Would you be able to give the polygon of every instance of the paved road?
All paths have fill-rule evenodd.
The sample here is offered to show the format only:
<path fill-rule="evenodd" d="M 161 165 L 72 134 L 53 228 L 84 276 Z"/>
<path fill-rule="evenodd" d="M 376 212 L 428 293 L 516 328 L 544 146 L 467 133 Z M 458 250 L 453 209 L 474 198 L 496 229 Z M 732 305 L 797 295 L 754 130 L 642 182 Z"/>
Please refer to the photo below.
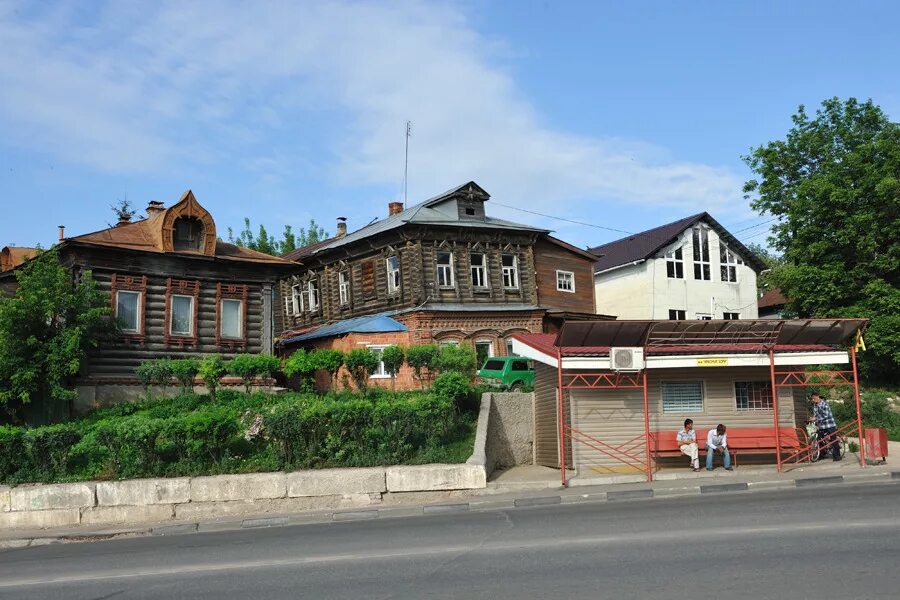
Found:
<path fill-rule="evenodd" d="M 0 552 L 0 598 L 58 599 L 207 598 L 215 599 L 334 598 L 488 598 L 492 600 L 542 598 L 727 598 L 900 598 L 900 482 L 860 486 L 841 485 L 765 493 L 744 493 L 595 504 L 561 505 L 488 512 L 313 525 L 39 547 Z"/>

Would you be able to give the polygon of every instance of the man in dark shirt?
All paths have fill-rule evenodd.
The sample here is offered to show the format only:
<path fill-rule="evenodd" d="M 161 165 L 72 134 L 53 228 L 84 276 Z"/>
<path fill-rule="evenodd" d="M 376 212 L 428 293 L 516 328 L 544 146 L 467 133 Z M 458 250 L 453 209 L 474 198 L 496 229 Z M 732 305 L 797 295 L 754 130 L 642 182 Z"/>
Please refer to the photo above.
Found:
<path fill-rule="evenodd" d="M 835 440 L 836 423 L 832 411 L 828 402 L 819 393 L 812 393 L 811 398 L 814 404 L 813 409 L 816 425 L 820 433 L 820 444 L 830 444 L 833 460 L 837 462 L 841 460 L 839 444 Z"/>

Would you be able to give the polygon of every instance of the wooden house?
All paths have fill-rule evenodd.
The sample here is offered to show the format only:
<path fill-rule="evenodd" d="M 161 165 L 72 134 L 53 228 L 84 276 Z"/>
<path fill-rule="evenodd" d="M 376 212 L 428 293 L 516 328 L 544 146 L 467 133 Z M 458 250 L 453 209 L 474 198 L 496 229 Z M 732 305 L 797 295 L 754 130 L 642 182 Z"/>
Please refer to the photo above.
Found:
<path fill-rule="evenodd" d="M 286 355 L 298 348 L 333 347 L 349 350 L 360 346 L 378 350 L 392 344 L 466 344 L 474 347 L 481 363 L 488 356 L 510 354 L 512 334 L 555 330 L 566 317 L 599 318 L 594 313 L 593 265 L 597 256 L 550 236 L 548 230 L 490 217 L 484 209 L 490 195 L 473 181 L 406 209 L 400 202 L 389 203 L 387 217 L 349 234 L 341 221 L 336 236 L 283 256 L 303 264 L 278 284 L 280 313 L 275 325 L 282 330 L 280 346 Z M 416 385 L 408 372 L 402 370 L 398 386 Z M 382 371 L 372 378 L 387 378 Z"/>
<path fill-rule="evenodd" d="M 121 334 L 92 352 L 77 381 L 79 397 L 75 412 L 137 396 L 141 391 L 134 370 L 142 361 L 164 357 L 185 357 L 221 354 L 226 358 L 237 353 L 269 353 L 273 351 L 273 286 L 297 265 L 289 261 L 223 242 L 217 238 L 216 226 L 211 214 L 201 206 L 190 190 L 172 207 L 165 208 L 161 202 L 150 202 L 146 218 L 137 221 L 123 220 L 113 227 L 59 240 L 58 249 L 61 262 L 77 276 L 89 270 L 99 289 L 108 295 L 113 312 L 121 326 Z M 19 256 L 19 261 L 4 263 L 0 281 L 14 281 L 12 270 L 28 257 L 22 252 L 4 252 L 3 256 Z"/>

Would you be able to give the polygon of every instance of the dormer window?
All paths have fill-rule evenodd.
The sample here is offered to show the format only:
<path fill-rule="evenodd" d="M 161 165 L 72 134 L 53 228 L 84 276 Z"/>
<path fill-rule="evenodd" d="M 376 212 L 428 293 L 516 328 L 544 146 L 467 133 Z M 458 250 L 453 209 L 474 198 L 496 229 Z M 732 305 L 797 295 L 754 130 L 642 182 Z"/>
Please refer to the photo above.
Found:
<path fill-rule="evenodd" d="M 192 250 L 197 251 L 202 250 L 203 232 L 203 223 L 198 219 L 186 217 L 180 217 L 174 221 L 173 242 L 174 251 Z"/>

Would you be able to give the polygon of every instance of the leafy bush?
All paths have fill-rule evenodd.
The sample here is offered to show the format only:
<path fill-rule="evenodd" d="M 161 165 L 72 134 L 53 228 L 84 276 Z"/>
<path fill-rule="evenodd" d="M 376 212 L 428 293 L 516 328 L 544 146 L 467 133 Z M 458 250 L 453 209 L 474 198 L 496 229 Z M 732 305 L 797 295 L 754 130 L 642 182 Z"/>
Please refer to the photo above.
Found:
<path fill-rule="evenodd" d="M 312 352 L 314 363 L 321 369 L 323 369 L 329 373 L 331 379 L 332 389 L 336 389 L 336 383 L 337 375 L 340 369 L 344 365 L 345 359 L 345 355 L 342 351 L 333 349 L 322 349 Z"/>
<path fill-rule="evenodd" d="M 0 484 L 10 483 L 176 476 L 261 471 L 289 468 L 345 467 L 463 461 L 471 454 L 475 423 L 470 415 L 458 415 L 449 391 L 433 394 L 373 390 L 369 397 L 348 393 L 319 397 L 309 394 L 243 394 L 236 390 L 221 390 L 215 398 L 189 393 L 172 398 L 104 408 L 72 423 L 38 428 L 0 427 Z"/>
<path fill-rule="evenodd" d="M 391 376 L 392 382 L 392 388 L 395 387 L 397 374 L 403 365 L 405 356 L 404 350 L 398 346 L 388 346 L 382 350 L 382 354 L 381 359 L 384 365 L 385 371 Z"/>
<path fill-rule="evenodd" d="M 164 387 L 170 385 L 174 375 L 173 360 L 166 358 L 162 358 L 142 362 L 135 371 L 136 375 L 141 381 L 145 388 L 145 392 L 149 395 L 149 389 L 151 385 L 158 385 Z"/>
<path fill-rule="evenodd" d="M 281 365 L 280 361 L 277 357 L 266 354 L 241 354 L 235 356 L 232 360 L 227 363 L 228 372 L 240 378 L 245 387 L 245 390 L 249 395 L 251 384 L 254 378 L 259 378 L 270 379 L 279 369 Z"/>
<path fill-rule="evenodd" d="M 415 345 L 406 349 L 406 363 L 413 368 L 416 379 L 422 382 L 423 378 L 423 369 L 432 369 L 435 358 L 439 355 L 440 349 L 437 345 Z"/>
<path fill-rule="evenodd" d="M 215 401 L 221 377 L 223 377 L 227 372 L 226 364 L 221 356 L 217 355 L 212 355 L 206 357 L 201 361 L 198 372 L 209 392 L 211 398 Z"/>
<path fill-rule="evenodd" d="M 460 373 L 466 376 L 471 380 L 475 376 L 477 359 L 475 351 L 471 348 L 462 346 L 452 345 L 447 345 L 442 347 L 433 362 L 433 366 L 439 373 L 455 372 Z"/>
<path fill-rule="evenodd" d="M 359 348 L 353 350 L 346 354 L 345 359 L 345 363 L 358 390 L 365 393 L 367 389 L 368 380 L 372 372 L 376 370 L 380 361 L 377 353 L 367 348 Z"/>
<path fill-rule="evenodd" d="M 299 379 L 301 391 L 314 391 L 314 376 L 319 367 L 315 359 L 315 353 L 308 353 L 303 349 L 298 349 L 289 356 L 284 364 L 283 371 L 286 376 L 291 377 L 297 376 Z"/>
<path fill-rule="evenodd" d="M 468 410 L 472 408 L 470 401 L 474 391 L 469 378 L 461 373 L 453 372 L 446 372 L 438 376 L 432 385 L 431 392 L 436 396 L 448 399 L 450 401 L 461 410 Z"/>
<path fill-rule="evenodd" d="M 169 361 L 169 365 L 173 377 L 179 381 L 182 387 L 182 393 L 185 393 L 193 389 L 194 381 L 200 369 L 200 361 L 190 358 Z"/>

